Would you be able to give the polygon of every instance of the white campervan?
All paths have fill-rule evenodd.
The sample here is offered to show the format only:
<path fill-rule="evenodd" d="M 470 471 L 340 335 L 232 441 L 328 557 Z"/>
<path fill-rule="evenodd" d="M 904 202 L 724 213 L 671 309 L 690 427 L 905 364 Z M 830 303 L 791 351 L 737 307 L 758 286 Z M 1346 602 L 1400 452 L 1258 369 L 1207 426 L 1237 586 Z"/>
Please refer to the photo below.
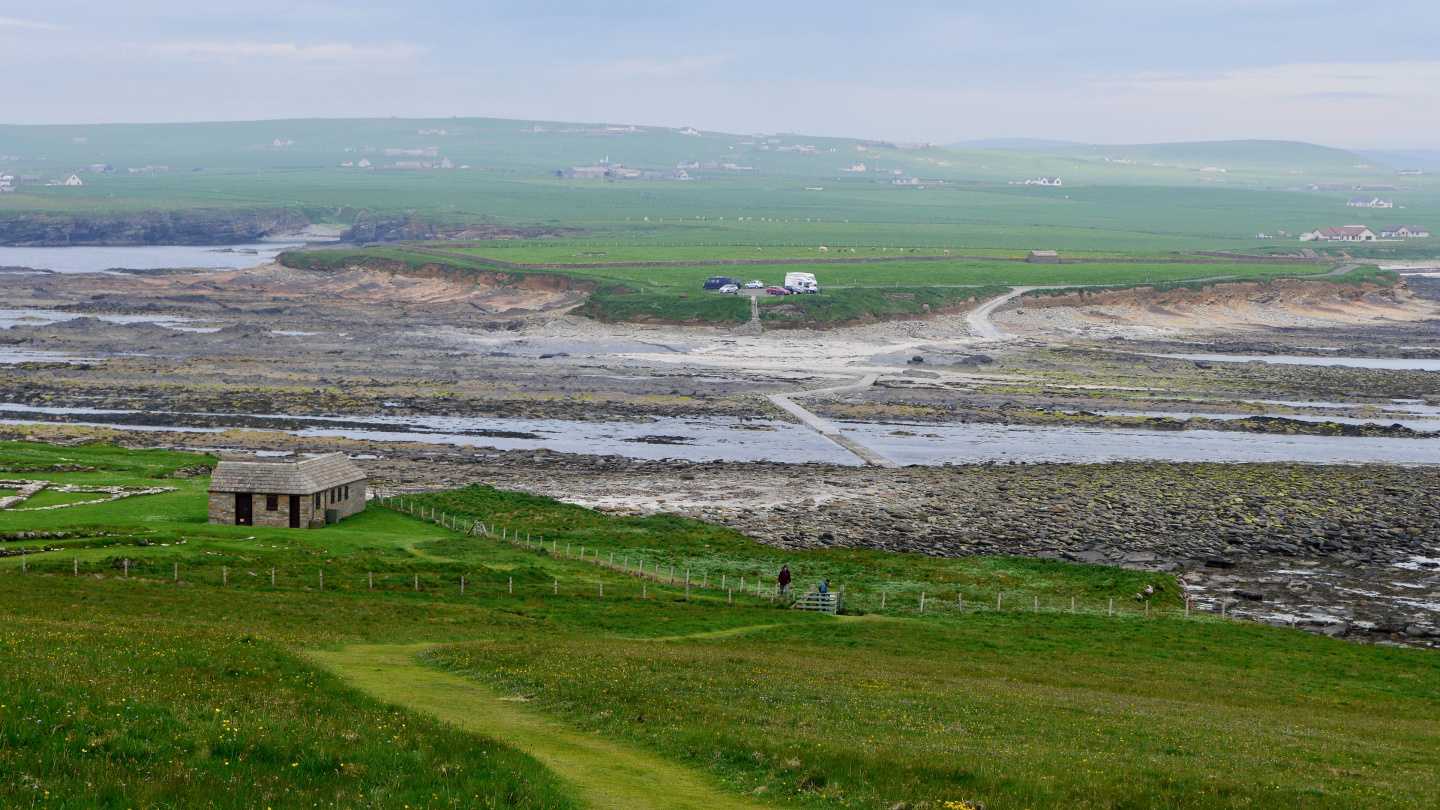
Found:
<path fill-rule="evenodd" d="M 815 276 L 811 273 L 793 272 L 786 274 L 783 286 L 794 293 L 818 293 L 819 291 Z"/>

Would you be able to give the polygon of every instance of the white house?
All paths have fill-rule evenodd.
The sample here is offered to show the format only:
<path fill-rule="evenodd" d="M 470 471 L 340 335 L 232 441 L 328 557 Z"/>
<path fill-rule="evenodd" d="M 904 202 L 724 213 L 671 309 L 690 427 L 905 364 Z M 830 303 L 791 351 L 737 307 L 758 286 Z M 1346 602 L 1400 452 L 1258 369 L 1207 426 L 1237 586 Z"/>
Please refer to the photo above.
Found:
<path fill-rule="evenodd" d="M 1381 236 L 1385 238 L 1428 238 L 1430 234 L 1427 228 L 1421 226 L 1411 225 L 1403 225 L 1399 226 L 1393 226 L 1382 229 Z"/>
<path fill-rule="evenodd" d="M 1045 186 L 1062 186 L 1062 181 L 1060 177 L 1042 177 L 1037 180 L 1035 184 Z"/>
<path fill-rule="evenodd" d="M 83 181 L 74 173 L 67 173 L 61 177 L 58 184 L 66 186 L 79 186 L 83 185 Z"/>
<path fill-rule="evenodd" d="M 921 184 L 920 178 L 914 177 L 898 177 L 891 180 L 890 183 L 894 185 L 917 186 Z"/>
<path fill-rule="evenodd" d="M 697 169 L 701 167 L 698 161 L 684 161 L 676 164 L 676 169 L 684 170 L 685 169 Z"/>
<path fill-rule="evenodd" d="M 1329 241 L 1362 242 L 1374 241 L 1377 237 L 1368 227 L 1356 225 L 1338 227 L 1322 228 L 1312 232 L 1303 234 L 1299 237 L 1301 241 Z"/>
<path fill-rule="evenodd" d="M 1354 207 L 1379 208 L 1394 208 L 1393 201 L 1374 197 L 1356 197 L 1351 199 L 1347 202 L 1347 206 Z"/>
<path fill-rule="evenodd" d="M 702 133 L 696 129 L 692 127 L 687 126 L 679 130 L 679 134 L 691 136 L 698 136 Z"/>
<path fill-rule="evenodd" d="M 840 171 L 845 172 L 864 172 L 868 170 L 864 163 L 856 163 L 848 168 L 841 168 Z"/>
<path fill-rule="evenodd" d="M 371 162 L 367 159 L 362 158 L 356 165 L 361 168 L 367 168 L 371 166 Z"/>

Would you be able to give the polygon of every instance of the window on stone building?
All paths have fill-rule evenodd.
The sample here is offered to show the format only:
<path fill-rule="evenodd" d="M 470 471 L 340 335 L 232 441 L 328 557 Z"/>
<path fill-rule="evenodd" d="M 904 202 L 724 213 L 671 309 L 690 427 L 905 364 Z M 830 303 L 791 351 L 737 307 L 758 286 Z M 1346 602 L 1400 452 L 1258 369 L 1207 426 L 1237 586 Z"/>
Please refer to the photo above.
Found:
<path fill-rule="evenodd" d="M 278 511 L 278 495 L 272 494 L 268 494 L 266 497 L 266 511 Z"/>

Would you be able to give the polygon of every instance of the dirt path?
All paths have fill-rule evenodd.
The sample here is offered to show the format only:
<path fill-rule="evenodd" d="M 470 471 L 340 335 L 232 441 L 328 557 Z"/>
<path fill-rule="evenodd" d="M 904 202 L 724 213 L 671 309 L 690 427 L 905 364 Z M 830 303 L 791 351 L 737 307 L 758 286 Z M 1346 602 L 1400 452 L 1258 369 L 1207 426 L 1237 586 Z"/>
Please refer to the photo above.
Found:
<path fill-rule="evenodd" d="M 1036 288 L 1032 287 L 1014 287 L 1011 292 L 990 300 L 966 316 L 966 322 L 974 336 L 979 338 L 997 340 L 1003 339 L 1007 336 L 1004 331 L 990 320 L 990 315 L 999 307 L 1010 300 Z"/>
<path fill-rule="evenodd" d="M 478 683 L 418 664 L 414 656 L 430 644 L 354 646 L 338 651 L 310 651 L 306 655 L 339 675 L 344 681 L 384 701 L 406 706 L 506 743 L 532 755 L 577 788 L 583 800 L 594 808 L 688 810 L 715 809 L 760 810 L 771 806 L 720 791 L 705 775 L 591 734 L 567 729 L 559 724 L 522 709 L 517 701 L 508 700 Z"/>

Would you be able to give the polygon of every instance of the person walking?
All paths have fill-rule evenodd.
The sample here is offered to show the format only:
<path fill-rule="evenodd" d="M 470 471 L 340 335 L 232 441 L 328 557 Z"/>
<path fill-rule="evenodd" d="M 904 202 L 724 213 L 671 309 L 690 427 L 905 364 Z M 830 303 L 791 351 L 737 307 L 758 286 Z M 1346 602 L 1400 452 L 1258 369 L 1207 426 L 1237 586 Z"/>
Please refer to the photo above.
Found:
<path fill-rule="evenodd" d="M 778 575 L 777 580 L 780 590 L 781 597 L 788 597 L 789 593 L 789 589 L 792 577 L 787 565 L 783 565 Z"/>
<path fill-rule="evenodd" d="M 829 586 L 830 582 L 828 578 L 827 578 L 819 585 L 818 592 L 822 594 L 829 594 Z"/>

